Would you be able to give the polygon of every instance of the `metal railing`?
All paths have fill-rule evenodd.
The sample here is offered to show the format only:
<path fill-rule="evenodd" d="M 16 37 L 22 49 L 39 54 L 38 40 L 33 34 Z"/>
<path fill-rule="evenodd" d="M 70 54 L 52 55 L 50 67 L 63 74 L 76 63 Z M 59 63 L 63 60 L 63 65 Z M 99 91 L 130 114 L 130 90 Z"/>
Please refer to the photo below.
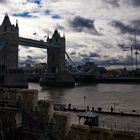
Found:
<path fill-rule="evenodd" d="M 102 121 L 99 121 L 99 127 L 106 128 L 108 129 L 121 131 L 134 132 L 139 133 L 140 131 L 140 127 L 136 126 L 132 126 L 131 124 L 121 125 L 123 124 L 114 123 Z"/>
<path fill-rule="evenodd" d="M 82 105 L 69 105 L 71 104 L 64 105 L 66 104 L 61 105 L 59 104 L 55 104 L 54 106 L 56 110 L 61 110 L 76 111 L 86 111 L 88 108 L 91 112 L 94 107 L 94 111 L 100 113 L 105 113 L 113 115 L 118 114 L 123 115 L 127 115 L 125 116 L 130 115 L 134 116 L 136 115 L 140 116 L 140 110 L 124 109 L 115 109 L 114 112 L 111 112 L 110 108 L 101 108 L 101 111 L 99 111 L 99 109 L 100 107 L 87 106 L 89 107 Z M 100 121 L 99 122 L 99 127 L 106 128 L 113 130 L 118 130 L 123 131 L 140 133 L 140 128 L 138 124 L 136 126 L 134 123 L 134 125 L 127 123 L 123 124 L 115 122 L 114 124 L 114 122 Z"/>
<path fill-rule="evenodd" d="M 107 108 L 99 106 L 98 107 L 96 106 L 90 106 L 86 105 L 88 106 L 81 105 L 77 105 L 63 104 L 64 105 L 57 104 L 57 107 L 58 105 L 60 109 L 63 105 L 63 109 L 75 110 L 79 111 L 77 110 L 82 111 L 86 111 L 86 110 L 98 112 L 101 113 L 99 112 L 104 113 L 108 113 L 117 114 L 128 115 L 126 114 L 131 115 L 133 116 L 134 115 L 140 116 L 140 110 L 132 109 L 121 109 L 117 108 L 113 109 L 112 113 L 110 108 Z"/>

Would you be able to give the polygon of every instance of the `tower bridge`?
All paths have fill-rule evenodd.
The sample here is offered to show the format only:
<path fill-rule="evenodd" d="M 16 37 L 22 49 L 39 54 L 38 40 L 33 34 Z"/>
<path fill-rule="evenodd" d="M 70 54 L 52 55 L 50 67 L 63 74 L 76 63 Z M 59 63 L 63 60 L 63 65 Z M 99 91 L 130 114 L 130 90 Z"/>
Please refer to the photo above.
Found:
<path fill-rule="evenodd" d="M 27 38 L 19 37 L 19 28 L 18 23 L 16 20 L 16 25 L 12 25 L 9 18 L 8 14 L 6 14 L 2 23 L 0 27 L 0 75 L 2 80 L 2 76 L 4 76 L 3 80 L 0 84 L 3 83 L 6 85 L 9 85 L 14 84 L 15 87 L 18 84 L 22 85 L 25 82 L 23 76 L 19 71 L 14 74 L 10 74 L 9 72 L 14 69 L 18 69 L 18 45 L 24 45 L 26 46 L 47 49 L 47 74 L 44 75 L 42 79 L 42 83 L 53 83 L 58 84 L 56 83 L 70 84 L 68 83 L 73 84 L 74 80 L 71 75 L 66 72 L 65 71 L 65 51 L 66 53 L 65 46 L 65 36 L 61 37 L 57 30 L 55 30 L 51 38 L 48 37 L 46 42 L 42 41 L 35 40 Z M 55 78 L 49 78 L 48 74 L 55 75 Z"/>
<path fill-rule="evenodd" d="M 61 37 L 57 30 L 55 30 L 52 36 L 52 38 L 47 37 L 47 41 L 37 40 L 32 39 L 28 38 L 19 37 L 19 28 L 18 23 L 16 20 L 16 25 L 12 25 L 9 18 L 8 14 L 6 14 L 2 23 L 0 27 L 0 51 L 1 51 L 0 55 L 1 61 L 0 60 L 2 66 L 5 67 L 6 70 L 19 68 L 18 67 L 18 45 L 22 45 L 30 47 L 34 47 L 38 48 L 47 49 L 47 57 L 48 67 L 49 71 L 51 68 L 53 72 L 55 69 L 59 71 L 63 70 L 62 67 L 65 67 L 65 36 Z"/>

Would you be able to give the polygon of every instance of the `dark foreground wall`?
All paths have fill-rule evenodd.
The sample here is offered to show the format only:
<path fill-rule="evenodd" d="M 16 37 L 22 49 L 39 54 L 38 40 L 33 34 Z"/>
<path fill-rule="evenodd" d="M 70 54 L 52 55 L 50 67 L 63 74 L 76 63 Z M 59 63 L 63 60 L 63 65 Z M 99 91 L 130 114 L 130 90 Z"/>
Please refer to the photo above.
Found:
<path fill-rule="evenodd" d="M 67 140 L 140 140 L 140 133 L 125 132 L 123 131 L 112 131 L 108 129 L 106 129 L 94 127 L 90 129 L 89 128 L 88 126 L 72 125 L 71 130 L 68 135 Z"/>

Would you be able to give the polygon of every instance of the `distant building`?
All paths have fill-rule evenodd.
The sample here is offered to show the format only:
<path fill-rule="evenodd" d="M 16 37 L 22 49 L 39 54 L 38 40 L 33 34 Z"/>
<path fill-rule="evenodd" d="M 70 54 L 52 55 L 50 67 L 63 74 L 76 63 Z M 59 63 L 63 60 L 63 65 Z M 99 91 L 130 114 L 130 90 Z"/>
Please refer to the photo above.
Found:
<path fill-rule="evenodd" d="M 97 65 L 93 62 L 87 62 L 86 64 L 80 65 L 79 64 L 78 69 L 86 73 L 87 72 L 91 71 L 92 69 L 92 73 L 94 71 L 95 73 L 97 69 Z"/>
<path fill-rule="evenodd" d="M 47 66 L 47 64 L 45 63 L 38 63 L 32 66 L 30 64 L 26 64 L 26 66 L 21 68 L 23 69 L 23 70 L 26 75 L 27 73 L 30 74 L 41 74 L 45 73 Z"/>
<path fill-rule="evenodd" d="M 24 67 L 22 67 L 23 72 L 24 70 L 24 74 L 25 76 L 27 81 L 32 82 L 39 82 L 39 80 L 44 73 L 46 73 L 47 65 L 46 63 L 39 63 L 37 64 L 36 64 L 32 66 L 29 64 L 28 64 Z"/>

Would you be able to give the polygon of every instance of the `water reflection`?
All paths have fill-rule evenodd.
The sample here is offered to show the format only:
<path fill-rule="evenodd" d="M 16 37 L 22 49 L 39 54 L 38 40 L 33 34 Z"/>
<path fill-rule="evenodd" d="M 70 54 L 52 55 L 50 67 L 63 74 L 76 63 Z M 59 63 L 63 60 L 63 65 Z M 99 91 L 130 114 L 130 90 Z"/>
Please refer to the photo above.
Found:
<path fill-rule="evenodd" d="M 46 88 L 48 89 L 43 89 L 39 92 L 45 93 L 44 94 L 46 98 L 56 102 L 57 103 L 63 103 L 64 98 L 65 94 L 65 89 L 58 89 Z"/>
<path fill-rule="evenodd" d="M 30 84 L 29 86 L 30 88 L 34 88 L 39 90 L 39 99 L 47 99 L 52 100 L 56 103 L 63 103 L 67 104 L 70 103 L 76 105 L 84 105 L 84 104 L 92 106 L 101 106 L 106 108 L 110 108 L 110 106 L 115 104 L 116 106 L 115 105 L 116 108 L 133 109 L 140 109 L 140 97 L 139 90 L 140 92 L 140 87 L 138 84 L 134 85 L 128 84 L 98 84 L 77 86 L 73 88 L 42 88 L 37 84 Z M 84 101 L 84 95 L 86 97 L 85 104 Z"/>

